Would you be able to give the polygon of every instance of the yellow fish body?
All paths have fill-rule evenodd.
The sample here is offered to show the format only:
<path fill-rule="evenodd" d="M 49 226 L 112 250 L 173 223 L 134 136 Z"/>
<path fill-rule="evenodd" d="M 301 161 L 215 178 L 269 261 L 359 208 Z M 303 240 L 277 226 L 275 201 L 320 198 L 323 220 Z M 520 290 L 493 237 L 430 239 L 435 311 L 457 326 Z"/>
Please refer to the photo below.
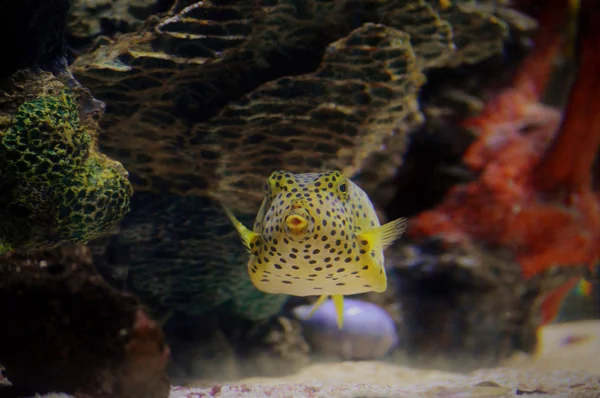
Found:
<path fill-rule="evenodd" d="M 225 210 L 239 233 L 250 254 L 248 273 L 253 284 L 262 292 L 300 296 L 320 295 L 309 316 L 331 295 L 336 307 L 338 327 L 343 327 L 343 296 L 373 291 L 384 292 L 387 288 L 383 250 L 402 235 L 406 227 L 406 219 L 400 218 L 381 226 L 373 205 L 364 191 L 338 171 L 319 173 L 295 174 L 285 171 L 274 171 L 267 180 L 264 199 L 257 215 L 253 230 L 247 228 L 237 220 L 229 210 Z"/>

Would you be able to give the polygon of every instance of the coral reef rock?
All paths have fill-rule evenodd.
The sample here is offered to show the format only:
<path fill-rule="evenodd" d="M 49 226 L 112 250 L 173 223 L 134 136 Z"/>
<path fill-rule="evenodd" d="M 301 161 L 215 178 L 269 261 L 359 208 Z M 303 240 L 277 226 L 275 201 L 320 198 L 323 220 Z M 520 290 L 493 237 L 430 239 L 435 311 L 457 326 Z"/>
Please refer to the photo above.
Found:
<path fill-rule="evenodd" d="M 98 269 L 114 286 L 134 292 L 141 297 L 156 317 L 180 313 L 196 316 L 206 313 L 236 314 L 251 320 L 265 319 L 278 312 L 287 297 L 262 293 L 253 286 L 247 275 L 246 263 L 248 256 L 228 218 L 212 199 L 194 196 L 158 195 L 141 191 L 132 197 L 132 209 L 121 226 L 119 233 L 94 243 L 93 248 Z"/>
<path fill-rule="evenodd" d="M 286 298 L 261 294 L 250 284 L 245 271 L 246 254 L 217 201 L 221 201 L 237 213 L 255 214 L 261 200 L 264 179 L 276 168 L 299 172 L 338 168 L 372 191 L 380 181 L 391 178 L 402 161 L 407 133 L 422 122 L 417 97 L 428 69 L 477 62 L 501 51 L 509 26 L 494 15 L 499 8 L 476 7 L 466 1 L 452 2 L 451 7 L 442 7 L 438 1 L 295 1 L 279 0 L 259 1 L 223 0 L 198 2 L 176 2 L 166 14 L 151 18 L 137 31 L 106 40 L 92 52 L 79 56 L 72 65 L 74 75 L 108 106 L 102 121 L 101 149 L 126 165 L 137 193 L 130 212 L 121 225 L 121 234 L 95 244 L 95 261 L 101 273 L 111 279 L 116 274 L 158 314 L 173 311 L 195 315 L 225 305 L 224 310 L 253 319 L 265 319 L 278 312 Z"/>
<path fill-rule="evenodd" d="M 67 23 L 69 43 L 73 45 L 91 45 L 95 39 L 101 36 L 110 37 L 120 33 L 133 32 L 142 26 L 145 19 L 156 13 L 167 11 L 174 1 L 168 0 L 72 0 Z"/>
<path fill-rule="evenodd" d="M 275 168 L 285 166 L 294 172 L 337 167 L 347 175 L 353 175 L 384 145 L 387 172 L 392 172 L 401 160 L 406 132 L 421 119 L 416 98 L 419 88 L 425 82 L 420 69 L 478 61 L 500 52 L 508 31 L 507 25 L 483 7 L 474 7 L 470 1 L 457 1 L 443 9 L 437 1 L 299 1 L 272 0 L 256 3 L 237 0 L 196 2 L 186 7 L 173 7 L 166 17 L 149 23 L 138 32 L 123 35 L 76 59 L 73 65 L 75 76 L 109 106 L 103 122 L 105 134 L 101 143 L 103 149 L 123 162 L 131 173 L 136 189 L 188 194 L 212 192 L 238 194 L 244 191 L 246 198 L 230 195 L 237 208 L 248 210 L 259 198 L 262 181 Z"/>
<path fill-rule="evenodd" d="M 5 367 L 4 373 L 11 386 L 0 386 L 1 397 L 20 397 L 59 391 L 79 396 L 122 398 L 163 398 L 168 395 L 169 383 L 166 372 L 169 351 L 164 342 L 163 334 L 159 327 L 145 315 L 137 299 L 114 290 L 92 268 L 90 251 L 83 245 L 64 245 L 59 249 L 28 256 L 13 253 L 0 257 L 0 312 L 5 320 L 0 331 L 0 360 Z"/>
<path fill-rule="evenodd" d="M 449 359 L 453 357 L 466 358 L 460 364 L 467 367 L 492 365 L 518 350 L 532 353 L 537 347 L 536 330 L 540 324 L 556 317 L 567 288 L 591 271 L 599 256 L 600 202 L 592 184 L 595 159 L 600 141 L 600 131 L 593 119 L 593 113 L 583 111 L 589 104 L 597 103 L 600 93 L 596 70 L 600 64 L 595 47 L 599 36 L 593 27 L 600 19 L 598 4 L 582 3 L 578 36 L 580 42 L 573 54 L 578 60 L 577 74 L 571 89 L 562 89 L 563 103 L 569 98 L 563 113 L 540 102 L 556 69 L 556 56 L 565 50 L 561 48 L 564 25 L 570 23 L 561 0 L 533 7 L 541 28 L 533 35 L 534 49 L 515 69 L 505 88 L 491 96 L 479 114 L 462 120 L 461 126 L 471 130 L 476 138 L 463 153 L 462 163 L 474 177 L 472 181 L 454 186 L 436 206 L 411 218 L 406 236 L 412 246 L 402 254 L 397 247 L 390 248 L 390 257 L 400 279 L 399 297 L 404 304 L 404 322 L 410 356 L 425 356 L 436 353 Z M 407 191 L 401 185 L 398 192 Z"/>
<path fill-rule="evenodd" d="M 572 278 L 584 274 L 584 269 L 571 268 L 566 270 L 558 267 L 552 271 L 528 280 L 523 280 L 519 265 L 510 254 L 500 251 L 490 251 L 478 246 L 469 245 L 446 247 L 438 237 L 391 248 L 387 253 L 390 266 L 390 288 L 383 296 L 390 296 L 387 301 L 398 301 L 402 303 L 402 321 L 398 323 L 399 339 L 404 343 L 398 355 L 416 364 L 464 371 L 486 366 L 494 366 L 517 352 L 533 353 L 538 348 L 537 329 L 539 322 L 538 306 L 540 297 Z M 457 364 L 454 358 L 461 358 Z"/>
<path fill-rule="evenodd" d="M 64 242 L 85 242 L 111 230 L 128 210 L 132 188 L 127 178 L 127 172 L 120 163 L 109 158 L 97 151 L 97 120 L 102 111 L 99 101 L 95 101 L 84 89 L 77 87 L 70 89 L 49 73 L 36 70 L 23 70 L 14 74 L 0 89 L 0 219 L 0 254 L 12 250 L 31 250 L 54 246 Z"/>

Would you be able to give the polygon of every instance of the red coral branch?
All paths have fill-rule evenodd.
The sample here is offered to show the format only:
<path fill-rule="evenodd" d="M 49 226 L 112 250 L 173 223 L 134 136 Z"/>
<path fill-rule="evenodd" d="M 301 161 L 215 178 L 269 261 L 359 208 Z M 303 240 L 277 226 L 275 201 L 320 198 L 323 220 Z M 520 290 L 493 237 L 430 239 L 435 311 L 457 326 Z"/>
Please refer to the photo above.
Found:
<path fill-rule="evenodd" d="M 544 7 L 534 6 L 535 16 L 539 22 L 539 29 L 533 39 L 535 51 L 524 60 L 513 79 L 512 87 L 490 101 L 478 116 L 464 121 L 463 126 L 481 129 L 496 123 L 504 123 L 519 119 L 523 116 L 522 112 L 527 105 L 538 101 L 548 83 L 553 70 L 554 61 L 561 49 L 561 31 L 565 22 L 565 15 L 564 11 L 567 7 L 568 0 L 546 0 Z"/>
<path fill-rule="evenodd" d="M 566 0 L 553 0 L 546 3 L 546 7 L 540 17 L 541 28 L 535 39 L 536 49 L 523 64 L 513 81 L 513 86 L 492 100 L 480 116 L 464 121 L 465 125 L 478 130 L 478 138 L 465 153 L 463 161 L 472 169 L 481 173 L 476 181 L 455 187 L 436 209 L 420 214 L 411 221 L 409 232 L 412 237 L 440 235 L 448 242 L 473 241 L 492 246 L 511 249 L 520 264 L 524 277 L 528 278 L 553 266 L 570 266 L 594 263 L 600 256 L 600 200 L 591 190 L 589 178 L 591 166 L 598 145 L 600 120 L 592 107 L 599 108 L 598 79 L 594 71 L 600 70 L 592 43 L 598 43 L 598 32 L 584 31 L 581 42 L 579 74 L 561 125 L 559 112 L 537 102 L 551 74 L 551 67 L 560 47 L 562 26 L 560 22 L 565 16 Z M 561 201 L 549 201 L 539 190 L 539 184 L 550 187 L 579 188 L 568 205 Z M 588 1 L 584 0 L 582 10 L 588 24 L 600 26 L 600 19 Z M 547 155 L 545 153 L 560 127 L 560 133 Z"/>
<path fill-rule="evenodd" d="M 579 71 L 573 86 L 563 121 L 556 140 L 536 171 L 536 183 L 539 188 L 546 191 L 555 191 L 562 188 L 571 193 L 580 193 L 590 189 L 592 178 L 592 168 L 600 142 L 600 52 L 598 48 L 600 44 L 600 3 L 593 0 L 582 0 L 582 10 L 579 23 L 581 35 L 578 54 Z"/>

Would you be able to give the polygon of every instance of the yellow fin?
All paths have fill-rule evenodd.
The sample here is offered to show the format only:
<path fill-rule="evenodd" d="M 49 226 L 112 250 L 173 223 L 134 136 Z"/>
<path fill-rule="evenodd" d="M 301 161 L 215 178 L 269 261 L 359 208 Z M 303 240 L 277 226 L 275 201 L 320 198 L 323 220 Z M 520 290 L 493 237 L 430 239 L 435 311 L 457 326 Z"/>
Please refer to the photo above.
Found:
<path fill-rule="evenodd" d="M 311 317 L 316 311 L 316 310 L 324 304 L 328 297 L 328 295 L 321 295 L 314 305 L 310 312 L 304 317 L 304 321 L 305 320 Z"/>
<path fill-rule="evenodd" d="M 336 313 L 337 317 L 336 318 L 337 324 L 340 329 L 343 327 L 344 303 L 343 295 L 331 295 L 332 299 L 336 309 Z M 321 295 L 314 305 L 310 312 L 304 317 L 304 321 L 305 320 L 311 317 L 316 311 L 320 307 L 327 301 L 328 295 Z"/>
<path fill-rule="evenodd" d="M 238 232 L 240 236 L 242 241 L 250 253 L 256 246 L 256 242 L 260 239 L 260 235 L 244 226 L 227 208 L 223 207 L 224 210 Z"/>
<path fill-rule="evenodd" d="M 406 229 L 407 224 L 406 222 L 406 218 L 399 218 L 389 222 L 377 228 L 365 231 L 357 234 L 357 238 L 365 250 L 377 250 L 379 249 L 384 250 L 402 235 Z"/>
<path fill-rule="evenodd" d="M 362 272 L 363 278 L 365 282 L 371 285 L 372 291 L 380 293 L 387 291 L 387 276 L 385 271 L 381 265 L 379 265 L 375 259 L 369 255 L 363 256 L 363 261 L 365 261 L 365 264 L 369 266 L 368 270 Z"/>
<path fill-rule="evenodd" d="M 343 329 L 344 317 L 344 300 L 343 295 L 332 295 L 332 299 L 334 303 L 336 309 L 337 317 L 337 324 L 339 329 Z"/>

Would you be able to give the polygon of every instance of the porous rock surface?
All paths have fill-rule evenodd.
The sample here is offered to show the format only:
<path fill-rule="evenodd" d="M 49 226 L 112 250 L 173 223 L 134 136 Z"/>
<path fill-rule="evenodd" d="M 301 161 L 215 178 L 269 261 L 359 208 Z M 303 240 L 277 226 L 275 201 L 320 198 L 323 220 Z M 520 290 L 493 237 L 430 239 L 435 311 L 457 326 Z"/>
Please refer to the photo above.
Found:
<path fill-rule="evenodd" d="M 508 26 L 483 7 L 477 8 L 469 1 L 456 1 L 446 10 L 436 1 L 392 1 L 383 3 L 366 1 L 263 1 L 256 3 L 232 0 L 177 3 L 164 18 L 152 22 L 138 32 L 124 35 L 88 54 L 78 57 L 73 66 L 75 76 L 108 104 L 102 146 L 111 153 L 117 153 L 132 175 L 136 189 L 187 194 L 226 193 L 240 211 L 257 203 L 264 178 L 275 168 L 284 166 L 296 172 L 312 169 L 337 167 L 350 176 L 361 169 L 366 158 L 386 143 L 401 156 L 403 137 L 419 116 L 416 95 L 424 80 L 420 69 L 479 61 L 499 52 L 508 33 Z M 367 29 L 363 24 L 375 22 L 384 26 Z M 376 55 L 365 52 L 369 46 L 378 49 Z M 241 192 L 251 195 L 242 201 L 239 197 Z"/>
<path fill-rule="evenodd" d="M 423 121 L 418 105 L 418 94 L 429 69 L 477 62 L 501 51 L 509 26 L 493 14 L 501 8 L 484 7 L 488 2 L 455 1 L 448 7 L 437 1 L 295 1 L 279 0 L 257 1 L 222 0 L 198 2 L 175 2 L 168 12 L 149 19 L 139 31 L 118 36 L 101 43 L 93 52 L 80 55 L 73 64 L 74 76 L 107 104 L 100 147 L 126 165 L 136 191 L 131 212 L 121 225 L 121 233 L 95 245 L 95 259 L 102 274 L 138 294 L 158 315 L 173 311 L 195 315 L 214 310 L 237 314 L 246 319 L 265 319 L 279 311 L 286 297 L 261 294 L 250 284 L 246 275 L 245 253 L 219 203 L 227 205 L 249 225 L 260 204 L 264 179 L 277 168 L 301 172 L 338 168 L 369 191 L 391 178 L 401 163 L 408 133 Z"/>

